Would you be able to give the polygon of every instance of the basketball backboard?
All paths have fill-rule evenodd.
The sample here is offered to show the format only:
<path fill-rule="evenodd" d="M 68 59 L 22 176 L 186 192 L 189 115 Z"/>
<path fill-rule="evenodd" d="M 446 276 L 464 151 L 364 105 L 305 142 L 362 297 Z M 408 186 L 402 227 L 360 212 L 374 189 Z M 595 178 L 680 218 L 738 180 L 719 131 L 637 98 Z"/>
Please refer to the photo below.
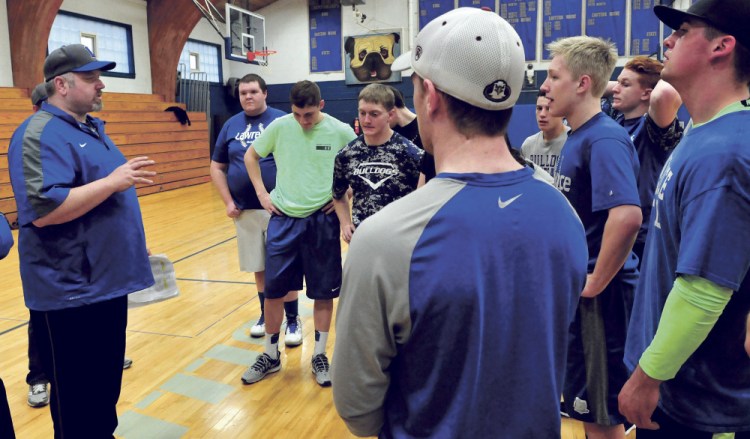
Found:
<path fill-rule="evenodd" d="M 237 6 L 227 3 L 225 13 L 226 32 L 225 37 L 225 56 L 227 59 L 249 63 L 263 65 L 267 65 L 267 56 L 258 55 L 253 61 L 248 61 L 247 52 L 256 52 L 268 50 L 265 39 L 265 18 L 258 14 L 253 13 Z"/>

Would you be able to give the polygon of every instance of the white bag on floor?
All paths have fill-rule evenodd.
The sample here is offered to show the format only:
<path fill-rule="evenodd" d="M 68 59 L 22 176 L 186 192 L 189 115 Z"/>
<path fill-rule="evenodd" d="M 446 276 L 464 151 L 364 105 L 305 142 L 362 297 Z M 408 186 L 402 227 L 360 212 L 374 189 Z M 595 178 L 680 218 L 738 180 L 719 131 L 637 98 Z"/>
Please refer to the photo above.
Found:
<path fill-rule="evenodd" d="M 129 294 L 128 299 L 128 306 L 132 308 L 159 302 L 178 296 L 179 292 L 176 282 L 176 277 L 173 264 L 165 255 L 150 255 L 149 259 L 153 276 L 155 281 L 154 285 L 146 289 Z"/>

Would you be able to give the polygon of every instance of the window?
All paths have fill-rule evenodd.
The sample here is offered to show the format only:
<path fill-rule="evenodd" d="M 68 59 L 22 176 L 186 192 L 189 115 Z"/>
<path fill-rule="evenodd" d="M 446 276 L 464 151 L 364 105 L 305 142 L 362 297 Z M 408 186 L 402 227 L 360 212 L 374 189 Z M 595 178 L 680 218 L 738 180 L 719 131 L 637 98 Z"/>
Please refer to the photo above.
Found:
<path fill-rule="evenodd" d="M 96 57 L 97 54 L 96 39 L 96 35 L 81 32 L 80 41 L 82 45 L 86 46 Z"/>
<path fill-rule="evenodd" d="M 196 40 L 188 39 L 181 53 L 178 69 L 181 73 L 183 79 L 187 79 L 208 80 L 209 82 L 222 83 L 222 71 L 221 46 Z M 190 75 L 194 73 L 200 73 L 200 75 Z"/>
<path fill-rule="evenodd" d="M 194 52 L 190 52 L 189 55 L 189 61 L 190 71 L 200 71 L 199 54 Z"/>
<path fill-rule="evenodd" d="M 52 26 L 48 41 L 48 53 L 66 44 L 82 44 L 90 48 L 99 60 L 116 61 L 116 66 L 112 71 L 102 72 L 102 76 L 109 76 L 131 78 L 135 78 L 135 74 L 133 50 L 132 29 L 130 25 L 65 11 L 59 11 Z"/>

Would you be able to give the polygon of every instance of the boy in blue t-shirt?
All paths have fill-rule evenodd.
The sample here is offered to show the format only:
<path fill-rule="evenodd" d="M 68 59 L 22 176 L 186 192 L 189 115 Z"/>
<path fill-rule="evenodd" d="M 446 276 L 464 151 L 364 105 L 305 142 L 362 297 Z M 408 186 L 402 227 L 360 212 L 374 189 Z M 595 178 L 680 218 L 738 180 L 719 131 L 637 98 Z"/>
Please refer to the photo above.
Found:
<path fill-rule="evenodd" d="M 660 80 L 660 73 L 663 67 L 662 63 L 655 59 L 644 56 L 638 56 L 627 62 L 616 81 L 610 81 L 605 92 L 605 97 L 611 96 L 613 112 L 612 117 L 628 131 L 636 149 L 640 165 L 638 177 L 638 185 L 643 221 L 633 251 L 639 259 L 639 267 L 642 259 L 657 178 L 667 159 L 681 138 L 683 130 L 677 117 L 677 112 L 682 102 L 678 94 L 670 84 Z"/>
<path fill-rule="evenodd" d="M 563 395 L 567 412 L 571 417 L 583 421 L 588 437 L 624 438 L 623 418 L 617 410 L 617 393 L 627 378 L 622 356 L 632 296 L 638 274 L 637 261 L 631 250 L 641 223 L 641 215 L 636 179 L 638 172 L 638 160 L 634 146 L 625 130 L 600 110 L 600 100 L 616 63 L 616 52 L 612 44 L 598 38 L 582 36 L 557 40 L 548 46 L 553 58 L 549 67 L 548 77 L 540 89 L 548 96 L 550 115 L 566 117 L 571 129 L 562 151 L 555 180 L 556 185 L 568 199 L 580 217 L 585 228 L 589 254 L 587 279 L 575 318 L 571 324 L 568 357 Z"/>
<path fill-rule="evenodd" d="M 227 216 L 234 220 L 237 232 L 237 241 L 241 271 L 254 273 L 261 310 L 261 315 L 256 324 L 251 327 L 250 332 L 251 337 L 261 337 L 265 335 L 264 293 L 265 289 L 265 236 L 270 216 L 263 208 L 258 200 L 255 189 L 250 181 L 244 162 L 245 153 L 255 139 L 276 119 L 287 114 L 280 110 L 266 106 L 267 87 L 263 78 L 255 74 L 249 74 L 241 78 L 238 85 L 239 102 L 244 110 L 235 115 L 226 122 L 217 138 L 210 166 L 210 175 L 215 186 L 225 204 Z M 284 342 L 288 346 L 299 346 L 302 342 L 302 325 L 298 315 L 298 292 L 292 291 L 286 296 L 284 305 L 286 313 L 287 323 Z M 261 160 L 261 166 L 264 185 L 268 191 L 274 189 L 276 177 L 276 165 L 272 155 Z"/>
<path fill-rule="evenodd" d="M 719 433 L 733 433 L 736 439 L 750 437 L 750 359 L 743 348 L 746 334 L 746 317 L 750 308 L 750 245 L 750 147 L 750 107 L 748 87 L 750 80 L 750 34 L 746 25 L 750 19 L 750 4 L 745 0 L 699 0 L 685 12 L 657 5 L 654 12 L 664 24 L 675 30 L 665 41 L 665 66 L 660 76 L 678 91 L 692 119 L 681 141 L 665 165 L 657 183 L 643 263 L 644 270 L 636 292 L 625 352 L 625 363 L 634 372 L 620 392 L 620 409 L 627 419 L 638 426 L 638 438 L 710 438 Z"/>

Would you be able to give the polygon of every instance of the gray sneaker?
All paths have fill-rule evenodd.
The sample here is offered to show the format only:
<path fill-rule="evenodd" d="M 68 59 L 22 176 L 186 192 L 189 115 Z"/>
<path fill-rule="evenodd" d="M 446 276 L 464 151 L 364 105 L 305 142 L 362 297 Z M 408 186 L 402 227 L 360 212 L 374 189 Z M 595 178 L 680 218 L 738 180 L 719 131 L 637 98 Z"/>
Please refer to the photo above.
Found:
<path fill-rule="evenodd" d="M 264 353 L 259 356 L 254 364 L 248 368 L 242 377 L 243 384 L 251 384 L 262 380 L 267 374 L 274 373 L 280 370 L 281 366 L 280 357 L 274 360 L 268 354 Z"/>
<path fill-rule="evenodd" d="M 128 358 L 129 357 L 124 357 L 123 365 L 123 369 L 128 369 L 132 366 L 133 362 L 132 359 Z"/>
<path fill-rule="evenodd" d="M 29 386 L 28 398 L 27 401 L 29 406 L 37 408 L 47 406 L 49 402 L 48 383 L 40 383 Z"/>
<path fill-rule="evenodd" d="M 313 356 L 311 361 L 312 367 L 312 371 L 318 384 L 323 387 L 326 387 L 331 385 L 330 373 L 329 369 L 330 369 L 328 360 L 324 352 L 323 353 Z"/>

